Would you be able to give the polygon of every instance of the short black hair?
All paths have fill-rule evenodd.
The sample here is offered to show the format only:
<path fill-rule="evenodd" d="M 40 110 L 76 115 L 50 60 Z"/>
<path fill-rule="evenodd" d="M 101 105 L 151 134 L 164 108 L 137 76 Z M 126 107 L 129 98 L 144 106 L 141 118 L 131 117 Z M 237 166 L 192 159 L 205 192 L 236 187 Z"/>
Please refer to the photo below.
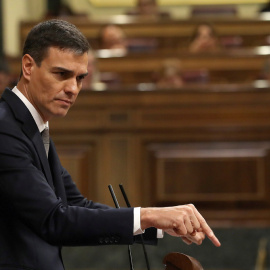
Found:
<path fill-rule="evenodd" d="M 90 47 L 89 43 L 86 38 L 75 25 L 66 21 L 57 19 L 53 19 L 51 20 L 43 21 L 32 28 L 26 38 L 24 45 L 22 57 L 23 56 L 28 53 L 34 60 L 37 65 L 40 66 L 42 61 L 46 56 L 49 48 L 54 47 L 58 48 L 62 50 L 70 50 L 79 55 L 83 54 L 89 51 Z"/>

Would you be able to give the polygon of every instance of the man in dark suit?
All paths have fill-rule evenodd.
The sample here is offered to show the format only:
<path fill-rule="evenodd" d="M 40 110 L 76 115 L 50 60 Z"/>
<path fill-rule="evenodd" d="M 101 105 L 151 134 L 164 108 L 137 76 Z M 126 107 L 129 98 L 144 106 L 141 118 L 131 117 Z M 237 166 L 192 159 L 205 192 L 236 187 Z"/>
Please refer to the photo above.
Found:
<path fill-rule="evenodd" d="M 155 244 L 158 228 L 172 235 L 180 237 L 188 244 L 192 243 L 201 244 L 206 234 L 216 246 L 221 245 L 203 218 L 193 205 L 186 205 L 164 208 L 126 208 L 116 209 L 97 203 L 88 200 L 82 196 L 76 187 L 67 171 L 62 167 L 53 143 L 50 139 L 48 154 L 44 146 L 41 133 L 48 128 L 48 121 L 53 117 L 65 116 L 68 110 L 74 102 L 81 88 L 83 79 L 87 74 L 87 54 L 89 47 L 87 40 L 75 26 L 67 22 L 59 20 L 50 20 L 39 24 L 31 30 L 25 42 L 22 59 L 22 69 L 20 78 L 16 87 L 4 91 L 0 103 L 0 269 L 11 270 L 17 269 L 58 270 L 64 269 L 61 254 L 61 246 L 72 245 L 132 244 L 135 240 L 134 235 L 144 233 L 146 239 Z"/>

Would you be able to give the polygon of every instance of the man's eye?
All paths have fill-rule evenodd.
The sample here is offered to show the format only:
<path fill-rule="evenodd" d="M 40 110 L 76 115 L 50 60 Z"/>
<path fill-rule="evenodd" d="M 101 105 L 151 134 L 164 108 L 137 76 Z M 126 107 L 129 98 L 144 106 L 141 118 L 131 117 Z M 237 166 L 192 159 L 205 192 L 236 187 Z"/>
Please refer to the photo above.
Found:
<path fill-rule="evenodd" d="M 62 71 L 58 71 L 54 72 L 55 75 L 61 78 L 64 78 L 66 76 L 66 72 Z"/>
<path fill-rule="evenodd" d="M 78 76 L 77 79 L 78 81 L 82 81 L 85 77 L 85 75 L 80 75 L 82 76 Z"/>

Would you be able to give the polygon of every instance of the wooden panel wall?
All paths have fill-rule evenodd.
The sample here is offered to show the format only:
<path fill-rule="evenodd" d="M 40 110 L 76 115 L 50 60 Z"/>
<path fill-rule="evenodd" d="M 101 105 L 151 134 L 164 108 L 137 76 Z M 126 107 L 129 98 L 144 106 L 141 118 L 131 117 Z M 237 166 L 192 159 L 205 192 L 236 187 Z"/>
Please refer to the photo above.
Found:
<path fill-rule="evenodd" d="M 180 204 L 193 202 L 212 223 L 217 222 L 221 224 L 270 224 L 269 178 L 270 168 L 269 159 L 270 137 L 270 89 L 257 89 L 246 86 L 238 87 L 224 86 L 218 91 L 216 86 L 206 88 L 185 88 L 177 90 L 153 91 L 138 91 L 126 90 L 98 92 L 88 91 L 81 92 L 75 105 L 64 119 L 54 119 L 50 124 L 52 136 L 60 151 L 63 162 L 74 174 L 83 193 L 89 197 L 104 203 L 113 205 L 107 186 L 111 183 L 118 194 L 120 205 L 125 206 L 117 186 L 123 182 L 133 206 L 146 206 Z"/>
<path fill-rule="evenodd" d="M 163 143 L 155 144 L 150 144 L 147 149 L 151 158 L 149 170 L 153 172 L 152 179 L 152 183 L 155 188 L 155 193 L 152 193 L 152 200 L 157 202 L 184 203 L 188 201 L 193 202 L 201 202 L 209 205 L 215 201 L 215 207 L 223 205 L 231 207 L 238 203 L 254 208 L 254 204 L 268 205 L 270 199 L 266 191 L 268 190 L 269 176 L 267 172 L 269 167 L 269 150 L 270 144 L 267 142 L 232 142 L 228 143 L 218 142 L 213 143 L 191 143 L 181 144 L 175 143 L 167 144 Z"/>

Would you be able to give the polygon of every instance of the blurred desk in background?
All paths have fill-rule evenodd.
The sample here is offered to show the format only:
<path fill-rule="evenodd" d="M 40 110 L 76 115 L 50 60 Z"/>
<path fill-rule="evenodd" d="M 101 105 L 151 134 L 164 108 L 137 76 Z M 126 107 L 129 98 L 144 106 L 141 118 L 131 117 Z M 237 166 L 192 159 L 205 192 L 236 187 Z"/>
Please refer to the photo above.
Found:
<path fill-rule="evenodd" d="M 259 78 L 266 61 L 270 56 L 270 47 L 266 46 L 259 46 L 259 47 L 225 50 L 221 52 L 214 53 L 196 54 L 189 53 L 184 50 L 177 50 L 173 52 L 166 50 L 161 50 L 157 52 L 147 53 L 140 53 L 116 54 L 107 50 L 101 50 L 97 51 L 97 64 L 98 68 L 101 73 L 109 73 L 116 74 L 120 85 L 128 86 L 140 83 L 148 83 L 152 82 L 156 72 L 160 70 L 165 61 L 169 59 L 178 59 L 180 60 L 183 73 L 198 71 L 204 71 L 206 75 L 203 82 L 218 83 L 238 83 L 251 82 Z M 11 71 L 13 75 L 19 76 L 21 67 L 21 59 L 18 57 L 9 57 L 8 60 L 10 65 Z"/>
<path fill-rule="evenodd" d="M 88 39 L 93 48 L 98 49 L 98 37 L 101 29 L 104 25 L 111 24 L 117 24 L 121 26 L 125 32 L 128 38 L 145 38 L 150 39 L 155 38 L 158 43 L 158 48 L 169 48 L 173 49 L 178 48 L 187 48 L 188 44 L 196 26 L 206 21 L 205 18 L 193 18 L 181 20 L 169 18 L 163 19 L 157 18 L 145 19 L 132 16 L 123 15 L 109 16 L 101 17 L 98 19 L 93 19 L 65 17 L 65 19 L 75 24 L 83 33 Z M 217 17 L 212 18 L 207 18 L 207 22 L 213 25 L 217 33 L 221 37 L 237 37 L 241 38 L 241 44 L 243 47 L 250 46 L 257 46 L 266 45 L 268 36 L 270 35 L 270 20 L 259 19 L 245 19 Z M 26 36 L 30 30 L 39 21 L 23 21 L 20 26 L 21 46 L 23 43 Z"/>
<path fill-rule="evenodd" d="M 151 82 L 153 79 L 153 75 L 160 70 L 167 59 L 178 59 L 180 60 L 183 73 L 191 71 L 205 71 L 209 74 L 206 82 L 217 83 L 236 83 L 251 82 L 257 79 L 260 75 L 265 62 L 270 56 L 270 48 L 267 46 L 262 46 L 258 47 L 241 49 L 227 50 L 214 53 L 194 54 L 181 50 L 175 51 L 173 52 L 163 51 L 148 53 L 132 53 L 115 57 L 105 54 L 103 50 L 97 51 L 99 57 L 97 65 L 101 72 L 112 72 L 117 73 L 122 80 L 122 84 L 126 85 L 130 84 L 134 84 L 142 82 Z"/>

